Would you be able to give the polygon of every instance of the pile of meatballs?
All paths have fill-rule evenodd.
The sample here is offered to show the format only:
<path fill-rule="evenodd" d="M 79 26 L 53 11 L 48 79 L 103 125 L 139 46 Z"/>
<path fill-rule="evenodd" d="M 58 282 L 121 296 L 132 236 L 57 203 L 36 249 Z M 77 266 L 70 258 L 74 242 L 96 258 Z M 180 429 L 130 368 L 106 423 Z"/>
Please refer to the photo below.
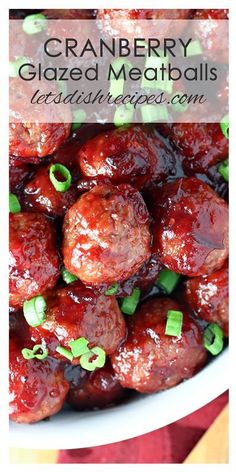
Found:
<path fill-rule="evenodd" d="M 104 408 L 129 399 L 132 395 L 155 393 L 174 386 L 196 374 L 212 358 L 204 343 L 204 331 L 210 323 L 217 324 L 223 333 L 225 343 L 228 334 L 228 224 L 227 183 L 219 172 L 219 165 L 228 158 L 228 141 L 218 123 L 180 123 L 152 125 L 139 124 L 124 126 L 89 124 L 76 128 L 70 123 L 10 123 L 10 191 L 17 199 L 18 207 L 10 215 L 10 419 L 20 423 L 33 423 L 53 415 L 62 409 L 65 402 L 76 410 Z M 103 366 L 89 370 L 81 366 L 80 356 L 63 355 L 71 352 L 71 343 L 82 338 L 90 348 L 99 347 L 105 355 Z M 58 190 L 50 177 L 52 167 L 59 164 L 72 176 L 67 190 Z M 32 326 L 28 321 L 24 307 L 39 297 L 43 304 L 44 319 Z M 167 316 L 170 311 L 181 312 L 183 317 L 181 332 L 178 336 L 166 334 Z M 165 269 L 177 275 L 178 280 L 170 294 L 158 282 Z M 48 17 L 76 17 L 78 10 L 44 11 Z M 123 308 L 124 302 L 131 299 L 138 292 L 134 314 L 128 314 Z M 97 13 L 100 17 L 104 14 L 109 28 L 109 19 L 119 10 L 106 10 Z M 25 356 L 21 352 L 35 352 L 35 346 L 40 346 L 39 355 Z M 190 15 L 189 10 L 175 10 L 177 14 Z M 63 178 L 59 171 L 55 175 L 59 183 Z M 128 10 L 137 16 L 139 10 Z M 84 10 L 83 15 L 96 15 Z M 40 356 L 46 349 L 47 355 Z"/>

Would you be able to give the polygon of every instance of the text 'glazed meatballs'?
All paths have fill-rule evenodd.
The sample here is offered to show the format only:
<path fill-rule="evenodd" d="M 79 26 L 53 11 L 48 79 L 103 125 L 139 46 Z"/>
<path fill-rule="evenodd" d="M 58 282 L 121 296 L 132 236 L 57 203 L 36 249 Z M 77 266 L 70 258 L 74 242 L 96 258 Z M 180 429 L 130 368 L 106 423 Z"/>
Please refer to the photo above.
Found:
<path fill-rule="evenodd" d="M 151 299 L 143 303 L 134 315 L 127 320 L 128 332 L 127 340 L 111 358 L 112 365 L 117 375 L 119 381 L 123 387 L 134 389 L 142 393 L 152 393 L 172 387 L 185 379 L 192 377 L 206 361 L 206 351 L 203 346 L 201 330 L 194 320 L 189 316 L 187 312 L 182 310 L 177 303 L 167 298 L 161 298 L 157 299 Z M 170 336 L 166 335 L 165 330 L 167 318 L 167 314 L 168 310 L 183 311 L 183 319 L 182 332 L 180 337 Z"/>
<path fill-rule="evenodd" d="M 184 275 L 191 276 L 203 275 L 208 274 L 222 267 L 228 256 L 228 207 L 224 200 L 219 197 L 208 185 L 194 177 L 192 178 L 179 179 L 174 182 L 168 183 L 163 187 L 157 188 L 156 192 L 153 196 L 154 207 L 153 211 L 155 219 L 154 232 L 154 247 L 162 263 L 168 268 L 173 271 Z"/>
<path fill-rule="evenodd" d="M 130 127 L 112 130 L 104 132 L 89 140 L 81 147 L 77 155 L 78 163 L 84 177 L 100 179 L 107 178 L 114 184 L 128 183 L 139 189 L 153 181 L 160 181 L 170 173 L 174 166 L 174 157 L 155 132 L 144 126 L 135 125 Z"/>
<path fill-rule="evenodd" d="M 116 187 L 111 185 L 99 185 L 81 196 L 79 200 L 69 209 L 65 216 L 63 229 L 64 237 L 62 248 L 66 269 L 79 278 L 85 283 L 98 284 L 125 280 L 134 274 L 151 255 L 150 249 L 151 239 L 149 228 L 149 215 L 141 194 L 130 186 L 125 184 Z"/>
<path fill-rule="evenodd" d="M 44 292 L 47 289 L 51 288 L 55 285 L 59 275 L 59 258 L 56 247 L 56 236 L 54 228 L 44 215 L 33 213 L 20 213 L 10 215 L 10 305 L 15 308 L 22 306 L 24 301 Z"/>
<path fill-rule="evenodd" d="M 70 366 L 65 372 L 66 377 L 70 384 L 70 388 L 67 397 L 67 401 L 75 410 L 94 409 L 98 409 L 111 406 L 122 400 L 125 396 L 125 391 L 119 383 L 116 375 L 108 360 L 103 368 L 97 369 L 93 372 L 86 372 L 78 366 Z"/>
<path fill-rule="evenodd" d="M 46 321 L 39 326 L 32 329 L 32 338 L 36 344 L 44 340 L 48 346 L 50 351 L 51 356 L 58 357 L 55 348 L 59 345 L 67 348 L 71 342 L 81 337 L 85 337 L 89 342 L 90 347 L 98 346 L 105 350 L 106 354 L 111 354 L 119 347 L 120 343 L 124 340 L 126 331 L 125 326 L 125 322 L 117 301 L 114 296 L 96 295 L 94 291 L 84 287 L 81 282 L 76 282 L 69 286 L 51 291 L 44 295 L 47 304 L 46 315 Z"/>
<path fill-rule="evenodd" d="M 18 345 L 18 341 L 13 338 L 10 341 L 10 376 L 9 380 L 10 402 L 10 419 L 19 423 L 33 423 L 55 414 L 61 409 L 69 388 L 69 383 L 64 378 L 63 370 L 59 363 L 53 359 L 48 358 L 42 361 L 37 359 L 25 360 Z"/>
<path fill-rule="evenodd" d="M 189 279 L 185 282 L 185 293 L 186 299 L 191 309 L 193 309 L 198 316 L 210 323 L 213 322 L 218 324 L 222 329 L 225 336 L 228 336 L 228 325 L 229 321 L 228 306 L 228 267 L 223 267 L 223 268 L 207 276 L 197 277 Z"/>

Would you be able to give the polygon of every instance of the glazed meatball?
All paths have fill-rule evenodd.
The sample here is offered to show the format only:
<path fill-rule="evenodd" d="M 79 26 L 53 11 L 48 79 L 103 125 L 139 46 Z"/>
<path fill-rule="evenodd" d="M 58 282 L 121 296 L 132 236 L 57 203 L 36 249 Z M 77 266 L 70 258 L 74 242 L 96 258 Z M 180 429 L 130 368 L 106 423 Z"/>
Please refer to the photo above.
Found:
<path fill-rule="evenodd" d="M 225 267 L 207 276 L 197 277 L 189 279 L 185 282 L 185 296 L 188 303 L 192 310 L 201 318 L 209 322 L 216 322 L 222 329 L 225 336 L 228 336 L 228 325 L 229 321 L 228 306 L 228 268 Z"/>
<path fill-rule="evenodd" d="M 133 9 L 125 10 L 127 9 L 99 9 L 97 15 L 97 19 L 102 21 L 101 28 L 101 32 L 107 36 L 117 37 L 118 36 L 131 39 L 140 36 L 140 32 L 136 26 L 133 20 L 181 20 L 188 19 L 191 14 L 191 10 L 185 9 Z M 178 25 L 175 23 L 174 31 L 171 27 L 171 23 L 165 24 L 159 25 L 158 32 L 158 38 L 160 35 L 164 36 L 169 34 L 177 36 L 182 32 L 185 26 L 184 22 L 179 21 Z M 142 34 L 142 38 L 146 35 L 150 37 L 152 34 L 156 33 L 156 24 L 150 25 L 143 29 Z"/>
<path fill-rule="evenodd" d="M 155 132 L 144 126 L 135 125 L 127 128 L 111 130 L 103 133 L 87 141 L 81 148 L 78 153 L 78 163 L 82 172 L 85 177 L 100 179 L 106 177 L 114 184 L 128 183 L 139 189 L 149 182 L 163 180 L 174 167 L 174 157 Z"/>
<path fill-rule="evenodd" d="M 56 247 L 56 237 L 54 229 L 52 225 L 44 215 L 32 213 L 19 213 L 10 215 L 10 305 L 15 308 L 22 306 L 24 301 L 44 292 L 45 290 L 54 286 L 59 276 L 59 258 Z"/>
<path fill-rule="evenodd" d="M 149 215 L 145 204 L 140 194 L 130 186 L 125 184 L 116 187 L 111 185 L 99 185 L 81 196 L 79 200 L 69 209 L 65 216 L 63 229 L 64 237 L 62 247 L 65 268 L 86 283 L 91 284 L 111 283 L 127 279 L 138 271 L 141 266 L 151 255 L 150 251 L 151 237 L 149 229 Z"/>
<path fill-rule="evenodd" d="M 60 145 L 64 142 L 69 135 L 71 124 L 71 118 L 70 109 L 64 112 L 63 117 L 58 115 L 57 109 L 51 111 L 52 118 L 58 118 L 60 122 L 44 123 L 42 117 L 42 109 L 40 105 L 34 107 L 34 118 L 38 115 L 39 121 L 30 122 L 25 120 L 25 117 L 29 115 L 32 105 L 29 105 L 29 109 L 25 108 L 31 91 L 30 87 L 32 87 L 32 96 L 35 92 L 33 86 L 30 82 L 26 82 L 11 78 L 10 83 L 10 114 L 15 117 L 15 122 L 11 122 L 9 126 L 9 143 L 10 153 L 22 161 L 22 163 L 32 162 L 32 158 L 41 158 L 51 154 L 58 149 Z M 54 88 L 48 89 L 48 83 L 47 88 L 48 92 L 59 92 Z M 13 92 L 17 88 L 17 101 Z M 44 112 L 47 117 L 46 111 Z"/>
<path fill-rule="evenodd" d="M 109 407 L 121 401 L 125 396 L 126 391 L 120 385 L 109 361 L 106 364 L 103 368 L 97 369 L 93 372 L 87 372 L 78 366 L 70 366 L 68 370 L 65 373 L 67 379 L 70 383 L 70 387 L 67 398 L 67 402 L 76 410 L 94 409 Z"/>
<path fill-rule="evenodd" d="M 10 406 L 10 419 L 19 423 L 35 423 L 47 417 L 55 414 L 61 409 L 69 388 L 69 383 L 64 378 L 63 371 L 58 362 L 49 358 L 42 360 L 33 359 L 29 360 L 24 359 L 21 350 L 24 346 L 19 347 L 19 340 L 13 337 L 10 341 L 10 361 L 9 365 L 10 369 L 9 376 Z"/>
<path fill-rule="evenodd" d="M 24 187 L 23 200 L 25 208 L 37 212 L 59 217 L 63 216 L 77 199 L 77 190 L 73 182 L 71 186 L 66 192 L 61 192 L 57 191 L 51 182 L 49 176 L 49 170 L 50 166 L 46 167 L 42 167 L 38 169 L 32 178 Z"/>
<path fill-rule="evenodd" d="M 225 159 L 228 155 L 228 141 L 223 134 L 218 123 L 175 123 L 161 126 L 160 129 L 180 154 L 181 159 L 184 171 L 187 175 L 194 175 L 197 173 L 206 173 L 210 167 Z"/>
<path fill-rule="evenodd" d="M 30 174 L 32 170 L 29 165 L 25 164 L 18 166 L 10 166 L 9 169 L 9 179 L 10 189 L 13 193 L 18 190 L 22 188 L 27 178 Z"/>
<path fill-rule="evenodd" d="M 151 299 L 143 303 L 134 315 L 127 319 L 128 334 L 127 340 L 122 344 L 117 353 L 111 355 L 111 362 L 119 381 L 123 387 L 134 389 L 142 393 L 152 393 L 172 387 L 179 383 L 183 380 L 191 377 L 202 367 L 206 360 L 207 355 L 203 343 L 201 330 L 197 323 L 175 302 L 167 298 L 161 298 L 157 299 Z M 170 310 L 183 311 L 183 323 L 181 336 L 177 337 L 165 335 L 165 330 L 167 318 L 167 312 Z"/>
<path fill-rule="evenodd" d="M 44 340 L 49 347 L 51 355 L 58 357 L 55 348 L 59 345 L 68 348 L 70 342 L 75 340 L 81 337 L 85 337 L 89 342 L 90 347 L 98 346 L 104 349 L 107 355 L 113 353 L 118 347 L 125 337 L 125 322 L 115 297 L 103 295 L 98 295 L 92 290 L 83 286 L 81 282 L 75 282 L 67 287 L 56 289 L 45 294 L 45 299 L 47 304 L 46 315 L 46 321 L 38 327 L 32 329 L 32 339 L 36 344 Z"/>
<path fill-rule="evenodd" d="M 184 275 L 191 276 L 206 275 L 222 267 L 228 256 L 228 207 L 224 200 L 219 197 L 208 185 L 193 177 L 191 178 L 179 179 L 174 182 L 168 183 L 163 187 L 157 188 L 155 193 L 153 193 L 153 211 L 155 219 L 154 230 L 154 249 L 160 257 L 160 261 L 168 268 L 173 271 Z"/>
<path fill-rule="evenodd" d="M 228 10 L 224 9 L 211 9 L 204 9 L 200 10 L 197 10 L 194 16 L 193 20 L 211 20 L 206 25 L 204 21 L 196 21 L 194 29 L 194 37 L 198 38 L 202 46 L 204 53 L 210 60 L 215 61 L 219 63 L 228 63 L 228 38 L 227 33 L 224 22 L 223 23 L 217 20 L 228 20 Z"/>

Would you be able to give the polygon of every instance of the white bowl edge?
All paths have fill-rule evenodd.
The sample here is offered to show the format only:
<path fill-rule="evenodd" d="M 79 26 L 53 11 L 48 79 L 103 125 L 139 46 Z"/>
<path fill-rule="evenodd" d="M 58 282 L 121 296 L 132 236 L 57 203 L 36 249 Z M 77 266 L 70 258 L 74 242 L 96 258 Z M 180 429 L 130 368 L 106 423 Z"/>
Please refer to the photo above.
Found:
<path fill-rule="evenodd" d="M 128 402 L 109 409 L 86 412 L 64 411 L 50 418 L 50 420 L 31 425 L 18 424 L 10 422 L 10 447 L 40 449 L 69 449 L 99 446 L 125 440 L 153 431 L 178 420 L 197 410 L 211 401 L 228 389 L 229 384 L 228 369 L 228 348 L 222 354 L 213 360 L 195 376 L 173 388 L 156 394 L 140 396 Z"/>

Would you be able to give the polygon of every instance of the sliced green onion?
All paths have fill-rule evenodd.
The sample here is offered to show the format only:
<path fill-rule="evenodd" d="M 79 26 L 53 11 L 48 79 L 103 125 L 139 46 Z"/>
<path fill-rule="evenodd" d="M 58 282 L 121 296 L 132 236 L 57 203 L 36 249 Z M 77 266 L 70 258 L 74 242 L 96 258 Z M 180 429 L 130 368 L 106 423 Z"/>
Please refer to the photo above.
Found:
<path fill-rule="evenodd" d="M 69 270 L 68 272 L 64 266 L 61 270 L 61 275 L 64 281 L 68 284 L 69 284 L 77 280 L 79 279 L 74 275 L 69 272 Z"/>
<path fill-rule="evenodd" d="M 179 337 L 181 336 L 183 319 L 183 314 L 181 311 L 169 310 L 167 313 L 167 320 L 165 329 L 165 333 L 166 335 Z"/>
<path fill-rule="evenodd" d="M 56 80 L 56 85 L 58 89 L 59 93 L 66 95 L 67 91 L 67 87 L 66 82 L 62 80 L 58 80 L 57 82 Z"/>
<path fill-rule="evenodd" d="M 114 125 L 119 127 L 120 126 L 131 123 L 133 119 L 134 109 L 128 108 L 125 106 L 124 105 L 117 107 L 117 108 L 114 115 Z"/>
<path fill-rule="evenodd" d="M 57 346 L 56 351 L 58 353 L 64 357 L 71 361 L 73 360 L 73 354 L 68 350 L 61 346 Z"/>
<path fill-rule="evenodd" d="M 160 57 L 152 55 L 151 56 L 147 56 L 145 64 L 145 68 L 154 68 L 160 69 L 163 63 L 165 65 L 168 63 L 169 59 L 168 55 L 164 56 L 164 51 L 162 51 L 162 57 L 160 51 L 159 54 Z"/>
<path fill-rule="evenodd" d="M 79 109 L 73 112 L 73 123 L 71 128 L 72 130 L 73 131 L 80 128 L 84 122 L 86 118 L 86 114 L 85 110 L 81 109 Z"/>
<path fill-rule="evenodd" d="M 130 69 L 133 68 L 131 62 L 127 59 L 121 57 L 117 57 L 112 63 L 112 67 L 116 74 L 119 72 L 123 65 L 127 66 L 129 70 Z M 114 80 L 113 78 L 110 80 Z"/>
<path fill-rule="evenodd" d="M 168 294 L 172 293 L 172 292 L 176 286 L 179 281 L 180 277 L 180 274 L 178 274 L 166 268 L 161 270 L 159 277 L 156 282 L 155 285 L 159 286 L 161 288 Z"/>
<path fill-rule="evenodd" d="M 225 115 L 221 121 L 220 124 L 220 125 L 223 135 L 227 138 L 225 139 L 229 139 L 229 119 L 228 115 Z"/>
<path fill-rule="evenodd" d="M 219 173 L 222 175 L 226 182 L 227 181 L 228 183 L 229 179 L 229 163 L 227 159 L 226 161 L 225 161 L 221 164 L 220 165 L 218 168 Z"/>
<path fill-rule="evenodd" d="M 21 66 L 28 63 L 30 61 L 25 57 L 23 56 L 18 58 L 14 61 L 10 61 L 9 64 L 9 76 L 12 77 L 17 77 L 19 73 L 19 70 Z"/>
<path fill-rule="evenodd" d="M 217 355 L 222 351 L 223 347 L 223 332 L 221 328 L 215 323 L 210 323 L 206 328 L 204 331 L 203 339 L 204 343 L 204 347 L 213 355 Z"/>
<path fill-rule="evenodd" d="M 74 358 L 75 357 L 79 357 L 91 351 L 90 350 L 88 347 L 88 345 L 89 341 L 86 338 L 82 337 L 79 338 L 71 342 L 69 345 L 71 349 Z"/>
<path fill-rule="evenodd" d="M 189 45 L 187 47 L 187 57 L 195 56 L 197 55 L 201 55 L 203 52 L 201 44 L 198 39 L 194 41 L 191 41 Z M 184 48 L 183 51 L 184 53 Z"/>
<path fill-rule="evenodd" d="M 58 192 L 63 192 L 67 191 L 70 187 L 71 185 L 72 177 L 70 171 L 64 165 L 57 163 L 52 165 L 51 164 L 49 171 L 49 176 L 50 180 L 54 187 Z M 59 181 L 55 176 L 56 171 L 66 179 L 63 182 Z"/>
<path fill-rule="evenodd" d="M 141 108 L 142 121 L 145 123 L 152 123 L 160 121 L 167 121 L 168 119 L 168 111 L 166 106 L 162 105 L 143 105 Z"/>
<path fill-rule="evenodd" d="M 126 314 L 129 315 L 133 315 L 135 312 L 140 298 L 141 292 L 139 288 L 134 288 L 132 294 L 122 299 L 121 304 L 121 311 Z"/>
<path fill-rule="evenodd" d="M 119 288 L 119 284 L 118 283 L 114 283 L 105 291 L 105 295 L 115 295 L 117 292 Z"/>
<path fill-rule="evenodd" d="M 17 196 L 12 193 L 10 193 L 9 196 L 9 209 L 10 213 L 11 213 L 15 214 L 20 212 L 21 210 L 21 206 L 18 200 Z"/>
<path fill-rule="evenodd" d="M 142 77 L 141 88 L 145 88 L 154 89 L 160 90 L 167 93 L 167 94 L 171 94 L 173 90 L 173 81 L 169 79 L 168 78 L 167 74 L 165 74 L 165 76 L 164 80 L 159 79 L 157 80 L 149 80 L 145 77 L 144 76 Z"/>
<path fill-rule="evenodd" d="M 106 354 L 104 350 L 102 348 L 98 347 L 94 347 L 94 348 L 90 350 L 90 352 L 83 354 L 80 358 L 80 364 L 82 368 L 89 371 L 93 371 L 97 368 L 101 368 L 105 365 L 106 359 Z M 95 360 L 94 358 L 95 354 L 96 356 Z"/>
<path fill-rule="evenodd" d="M 28 360 L 36 358 L 36 359 L 40 360 L 44 360 L 48 355 L 48 350 L 45 346 L 41 345 L 35 345 L 32 350 L 30 349 L 25 348 L 21 351 L 24 358 Z M 36 352 L 40 350 L 42 351 L 42 354 Z"/>
<path fill-rule="evenodd" d="M 40 13 L 36 14 L 28 15 L 24 20 L 22 26 L 23 30 L 26 34 L 31 35 L 36 34 L 41 32 L 47 28 L 47 20 L 46 16 Z"/>
<path fill-rule="evenodd" d="M 109 92 L 112 96 L 116 98 L 117 97 L 120 95 L 123 95 L 124 89 L 124 79 L 116 79 L 118 80 L 112 79 L 110 82 L 110 87 Z"/>
<path fill-rule="evenodd" d="M 172 103 L 173 98 L 177 97 L 175 96 L 178 95 L 180 96 L 178 97 L 182 97 L 184 92 L 178 91 L 171 96 L 171 106 L 172 106 L 174 111 L 178 113 L 182 113 L 186 111 L 188 109 L 189 105 L 187 102 L 181 103 L 180 102 Z"/>
<path fill-rule="evenodd" d="M 47 305 L 45 300 L 43 296 L 37 296 L 23 303 L 23 310 L 24 316 L 28 324 L 33 327 L 36 327 L 42 324 L 46 319 L 46 311 Z"/>

